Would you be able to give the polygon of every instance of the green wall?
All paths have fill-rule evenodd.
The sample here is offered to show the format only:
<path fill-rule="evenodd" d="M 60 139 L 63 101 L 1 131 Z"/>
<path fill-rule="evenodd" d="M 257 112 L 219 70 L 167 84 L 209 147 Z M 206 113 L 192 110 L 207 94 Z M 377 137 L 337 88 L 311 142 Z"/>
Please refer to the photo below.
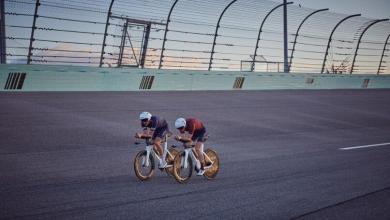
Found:
<path fill-rule="evenodd" d="M 233 86 L 237 77 L 244 77 L 244 81 L 241 90 L 261 90 L 284 89 L 361 89 L 364 81 L 368 78 L 369 82 L 367 88 L 390 88 L 390 75 L 374 75 L 376 74 L 358 75 L 312 74 L 304 73 L 261 73 L 221 71 L 201 71 L 179 70 L 167 70 L 124 68 L 104 68 L 72 66 L 28 65 L 1 64 L 0 67 L 0 91 L 129 91 L 150 90 L 155 91 L 170 90 L 233 90 Z M 7 79 L 12 77 L 14 73 L 26 73 L 24 83 L 16 82 L 15 86 L 21 84 L 21 89 L 5 87 Z M 150 81 L 153 77 L 153 83 L 146 83 Z M 143 84 L 144 87 L 140 89 Z"/>

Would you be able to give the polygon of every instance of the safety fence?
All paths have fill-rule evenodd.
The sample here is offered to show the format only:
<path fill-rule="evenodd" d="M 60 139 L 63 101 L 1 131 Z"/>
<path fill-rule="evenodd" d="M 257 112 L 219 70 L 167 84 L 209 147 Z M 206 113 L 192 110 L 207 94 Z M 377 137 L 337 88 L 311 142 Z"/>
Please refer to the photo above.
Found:
<path fill-rule="evenodd" d="M 73 65 L 104 66 L 115 67 L 131 66 L 141 68 L 203 70 L 216 70 L 280 72 L 283 60 L 283 4 L 270 1 L 244 0 L 150 0 L 146 1 L 132 0 L 85 0 L 81 1 L 71 0 L 3 0 L 1 4 L 1 63 Z M 389 45 L 390 23 L 387 19 L 367 19 L 358 14 L 347 15 L 331 12 L 331 9 L 312 9 L 288 2 L 288 30 L 289 68 L 290 72 L 338 73 L 366 73 L 379 74 L 390 73 Z"/>

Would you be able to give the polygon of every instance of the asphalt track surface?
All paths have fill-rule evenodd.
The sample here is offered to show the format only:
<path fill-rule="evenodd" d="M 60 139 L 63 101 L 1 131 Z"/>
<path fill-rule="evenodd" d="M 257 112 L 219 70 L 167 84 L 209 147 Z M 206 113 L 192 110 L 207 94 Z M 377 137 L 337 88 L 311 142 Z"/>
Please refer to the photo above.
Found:
<path fill-rule="evenodd" d="M 0 93 L 0 219 L 217 219 L 390 219 L 390 145 L 344 150 L 338 148 L 385 143 L 390 143 L 390 90 L 320 90 L 316 91 L 287 90 L 283 91 L 149 92 L 106 92 Z M 211 137 L 207 143 L 220 153 L 221 169 L 216 179 L 211 181 L 194 175 L 187 185 L 178 184 L 174 179 L 159 171 L 150 181 L 142 182 L 136 178 L 133 169 L 133 158 L 143 147 L 133 145 L 133 135 L 139 128 L 138 114 L 145 110 L 165 117 L 172 127 L 176 116 L 197 117 L 203 120 Z"/>

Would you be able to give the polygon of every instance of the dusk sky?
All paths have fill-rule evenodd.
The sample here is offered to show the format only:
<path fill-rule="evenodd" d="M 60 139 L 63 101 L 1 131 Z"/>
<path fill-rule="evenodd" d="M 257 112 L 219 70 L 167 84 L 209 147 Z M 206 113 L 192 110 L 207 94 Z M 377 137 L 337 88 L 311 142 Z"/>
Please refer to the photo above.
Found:
<path fill-rule="evenodd" d="M 361 13 L 363 17 L 378 19 L 386 18 L 390 18 L 390 0 L 368 0 L 370 1 L 364 0 L 329 0 L 325 1 L 321 0 L 295 0 L 294 3 L 297 4 L 301 4 L 302 7 L 317 8 L 328 8 L 334 12 L 348 14 Z"/>

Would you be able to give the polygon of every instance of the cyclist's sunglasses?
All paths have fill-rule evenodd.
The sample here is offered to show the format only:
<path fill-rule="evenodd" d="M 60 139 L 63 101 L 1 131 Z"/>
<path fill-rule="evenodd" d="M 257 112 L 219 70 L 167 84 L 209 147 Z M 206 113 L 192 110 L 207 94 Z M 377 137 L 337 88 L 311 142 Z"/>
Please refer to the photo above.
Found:
<path fill-rule="evenodd" d="M 183 127 L 176 128 L 179 130 L 180 130 L 184 129 L 184 125 Z"/>
<path fill-rule="evenodd" d="M 141 122 L 144 123 L 148 121 L 148 119 L 141 119 Z"/>

